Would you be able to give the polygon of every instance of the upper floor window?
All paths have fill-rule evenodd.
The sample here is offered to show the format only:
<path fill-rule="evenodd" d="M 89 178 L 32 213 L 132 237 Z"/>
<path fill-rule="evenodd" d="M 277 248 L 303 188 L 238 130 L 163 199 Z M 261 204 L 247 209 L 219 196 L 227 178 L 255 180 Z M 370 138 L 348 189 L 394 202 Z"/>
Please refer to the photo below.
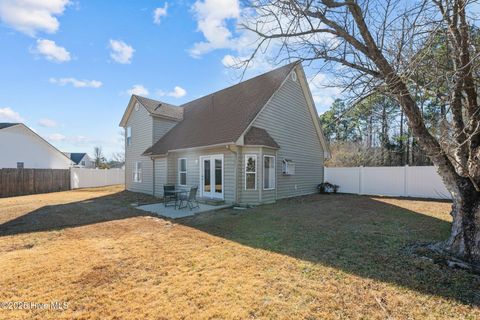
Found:
<path fill-rule="evenodd" d="M 257 169 L 256 165 L 257 161 L 257 156 L 255 155 L 245 155 L 245 189 L 248 190 L 256 190 L 257 188 Z"/>
<path fill-rule="evenodd" d="M 284 159 L 282 163 L 282 173 L 285 175 L 294 175 L 295 173 L 295 163 L 293 160 L 285 159 Z"/>
<path fill-rule="evenodd" d="M 17 169 L 23 169 L 24 167 L 24 162 L 17 162 Z"/>
<path fill-rule="evenodd" d="M 275 189 L 275 157 L 273 156 L 266 156 L 268 155 L 264 156 L 264 172 L 263 170 L 264 177 L 264 189 L 267 190 L 271 189 Z"/>
<path fill-rule="evenodd" d="M 132 135 L 131 131 L 131 127 L 127 127 L 126 130 L 126 144 L 127 146 L 131 145 L 131 135 Z"/>
<path fill-rule="evenodd" d="M 81 165 L 84 166 L 86 165 L 86 162 L 85 161 L 81 161 Z"/>
<path fill-rule="evenodd" d="M 178 181 L 179 185 L 185 186 L 187 183 L 187 159 L 185 158 L 182 158 L 178 159 Z"/>
<path fill-rule="evenodd" d="M 142 162 L 135 162 L 134 164 L 133 177 L 133 181 L 136 182 L 142 182 L 142 175 L 143 177 L 142 170 Z"/>

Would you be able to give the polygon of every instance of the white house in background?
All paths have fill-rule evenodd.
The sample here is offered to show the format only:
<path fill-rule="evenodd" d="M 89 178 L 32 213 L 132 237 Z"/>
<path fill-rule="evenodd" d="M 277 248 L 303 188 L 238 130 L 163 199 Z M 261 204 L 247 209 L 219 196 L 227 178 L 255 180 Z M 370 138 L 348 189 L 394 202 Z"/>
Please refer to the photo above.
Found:
<path fill-rule="evenodd" d="M 95 168 L 95 162 L 91 159 L 87 153 L 65 153 L 66 156 L 72 160 L 73 164 L 74 167 L 83 168 Z"/>
<path fill-rule="evenodd" d="M 22 123 L 0 123 L 0 168 L 14 168 L 53 169 L 67 169 L 71 167 L 72 162 L 67 156 Z"/>

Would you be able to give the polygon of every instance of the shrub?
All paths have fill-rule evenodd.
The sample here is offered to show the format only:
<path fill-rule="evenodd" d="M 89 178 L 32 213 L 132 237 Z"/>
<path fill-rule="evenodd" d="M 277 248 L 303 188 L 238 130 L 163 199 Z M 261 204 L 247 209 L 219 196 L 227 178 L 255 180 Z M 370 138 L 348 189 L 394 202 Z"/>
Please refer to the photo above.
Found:
<path fill-rule="evenodd" d="M 317 186 L 318 191 L 322 194 L 337 193 L 338 189 L 340 188 L 338 185 L 332 184 L 328 182 L 323 182 Z"/>

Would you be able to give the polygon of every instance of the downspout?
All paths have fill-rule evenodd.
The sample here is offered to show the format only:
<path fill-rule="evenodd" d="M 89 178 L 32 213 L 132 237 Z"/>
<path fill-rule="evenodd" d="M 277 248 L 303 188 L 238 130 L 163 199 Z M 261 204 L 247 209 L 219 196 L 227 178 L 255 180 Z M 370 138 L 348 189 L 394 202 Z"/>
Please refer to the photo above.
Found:
<path fill-rule="evenodd" d="M 152 188 L 153 192 L 153 196 L 155 197 L 156 178 L 155 167 L 155 158 L 152 157 L 151 159 L 152 161 L 153 173 L 153 177 L 152 181 L 153 180 L 152 184 L 153 184 Z"/>
<path fill-rule="evenodd" d="M 258 190 L 259 192 L 258 199 L 259 197 L 259 203 L 262 204 L 263 202 L 263 186 L 264 180 L 263 182 L 264 172 L 264 168 L 263 159 L 264 151 L 262 146 L 260 149 L 260 158 L 257 164 L 257 171 L 259 174 L 259 179 L 260 181 Z M 258 177 L 256 177 L 257 178 L 258 180 Z"/>
<path fill-rule="evenodd" d="M 280 176 L 276 173 L 278 173 L 278 150 L 279 149 L 275 150 L 275 202 L 277 201 L 278 197 L 277 193 L 278 187 L 278 176 Z"/>
<path fill-rule="evenodd" d="M 238 179 L 237 181 L 238 175 L 238 152 L 231 149 L 234 149 L 231 147 L 229 147 L 230 151 L 235 154 L 235 161 L 234 178 L 234 182 L 235 180 L 234 187 L 234 203 L 235 205 L 238 204 Z"/>

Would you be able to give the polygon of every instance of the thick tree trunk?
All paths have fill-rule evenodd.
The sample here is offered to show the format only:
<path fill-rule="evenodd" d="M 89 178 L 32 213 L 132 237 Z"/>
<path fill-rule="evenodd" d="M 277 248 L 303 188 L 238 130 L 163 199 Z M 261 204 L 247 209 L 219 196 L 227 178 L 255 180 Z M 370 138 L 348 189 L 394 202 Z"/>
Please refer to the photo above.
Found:
<path fill-rule="evenodd" d="M 444 249 L 451 254 L 463 260 L 471 262 L 478 265 L 480 264 L 480 195 L 467 180 L 462 185 L 453 187 L 453 190 L 458 190 L 459 193 L 452 192 L 453 202 L 451 214 L 453 218 L 450 237 L 445 243 Z"/>

